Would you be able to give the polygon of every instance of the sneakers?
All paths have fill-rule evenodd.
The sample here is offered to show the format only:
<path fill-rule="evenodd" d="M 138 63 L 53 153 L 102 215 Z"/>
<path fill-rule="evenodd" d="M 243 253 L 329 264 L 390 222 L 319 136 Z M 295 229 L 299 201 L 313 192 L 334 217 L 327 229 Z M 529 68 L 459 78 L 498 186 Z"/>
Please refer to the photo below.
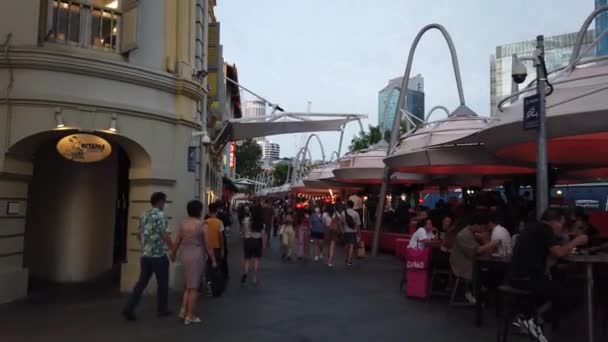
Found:
<path fill-rule="evenodd" d="M 330 262 L 329 264 L 328 262 L 328 266 L 329 268 L 333 268 L 334 266 L 334 264 Z"/>
<path fill-rule="evenodd" d="M 184 307 L 181 307 L 178 315 L 178 318 L 183 320 L 184 319 L 185 319 L 186 314 L 185 309 Z"/>
<path fill-rule="evenodd" d="M 524 320 L 522 322 L 524 326 L 527 330 L 530 336 L 532 336 L 539 342 L 548 342 L 548 339 L 545 337 L 541 326 L 537 324 L 533 318 L 532 319 Z"/>
<path fill-rule="evenodd" d="M 513 326 L 518 329 L 518 332 L 517 333 L 521 335 L 528 335 L 528 330 L 525 324 L 525 320 L 520 316 L 518 316 L 512 323 Z"/>
<path fill-rule="evenodd" d="M 202 323 L 201 319 L 198 317 L 192 317 L 190 318 L 185 318 L 184 323 L 186 326 L 192 324 L 198 324 Z"/>
<path fill-rule="evenodd" d="M 469 303 L 474 304 L 476 304 L 476 299 L 472 294 L 472 293 L 468 291 L 465 293 L 465 297 Z"/>
<path fill-rule="evenodd" d="M 314 261 L 317 262 L 319 261 L 319 257 L 317 256 L 315 256 Z"/>

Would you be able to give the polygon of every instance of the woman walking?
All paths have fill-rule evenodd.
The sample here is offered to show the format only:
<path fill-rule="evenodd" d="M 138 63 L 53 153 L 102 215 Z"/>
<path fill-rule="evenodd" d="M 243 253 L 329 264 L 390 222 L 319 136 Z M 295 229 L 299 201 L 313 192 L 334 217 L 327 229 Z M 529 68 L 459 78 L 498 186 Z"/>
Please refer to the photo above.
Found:
<path fill-rule="evenodd" d="M 253 258 L 253 284 L 257 286 L 257 276 L 260 266 L 260 259 L 262 255 L 264 229 L 262 208 L 258 205 L 254 205 L 251 209 L 247 204 L 240 220 L 241 234 L 244 245 L 244 271 L 241 280 L 241 286 L 246 284 L 251 265 L 251 261 Z"/>
<path fill-rule="evenodd" d="M 310 224 L 310 216 L 307 210 L 302 209 L 297 213 L 298 221 L 297 219 L 298 251 L 298 259 L 301 260 L 309 253 Z"/>
<path fill-rule="evenodd" d="M 328 204 L 325 209 L 323 216 L 323 223 L 326 229 L 326 234 L 329 245 L 328 263 L 328 267 L 333 267 L 334 265 L 335 246 L 337 241 L 339 237 L 340 226 L 341 222 L 339 217 L 335 210 L 334 205 Z"/>
<path fill-rule="evenodd" d="M 197 200 L 192 200 L 187 205 L 187 211 L 189 217 L 182 222 L 179 229 L 172 253 L 172 258 L 174 260 L 177 252 L 181 247 L 180 260 L 184 268 L 185 286 L 179 317 L 184 320 L 185 325 L 201 322 L 200 318 L 194 315 L 194 311 L 198 296 L 198 289 L 201 283 L 204 267 L 204 247 L 211 259 L 211 264 L 213 268 L 217 268 L 217 263 L 213 251 L 208 242 L 206 225 L 201 221 L 201 217 L 203 206 L 201 202 Z"/>

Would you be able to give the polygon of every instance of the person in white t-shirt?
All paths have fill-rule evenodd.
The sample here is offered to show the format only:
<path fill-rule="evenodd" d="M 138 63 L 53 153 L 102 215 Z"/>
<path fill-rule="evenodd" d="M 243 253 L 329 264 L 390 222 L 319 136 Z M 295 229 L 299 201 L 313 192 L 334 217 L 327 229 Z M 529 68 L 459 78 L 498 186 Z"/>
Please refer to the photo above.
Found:
<path fill-rule="evenodd" d="M 425 218 L 418 222 L 419 229 L 412 235 L 409 243 L 408 248 L 420 249 L 420 250 L 438 243 L 438 239 L 437 241 L 433 232 L 432 220 Z"/>
<path fill-rule="evenodd" d="M 491 233 L 491 244 L 493 247 L 493 255 L 500 257 L 507 257 L 511 255 L 512 251 L 512 246 L 511 236 L 507 229 L 502 226 L 498 223 L 499 221 L 496 215 L 490 215 L 489 220 L 489 226 Z"/>
<path fill-rule="evenodd" d="M 358 212 L 353 209 L 354 205 L 353 201 L 349 200 L 347 202 L 347 209 L 344 213 L 343 217 L 344 227 L 344 232 L 343 237 L 344 241 L 347 251 L 347 261 L 346 259 L 347 266 L 352 266 L 352 263 L 354 248 L 357 243 L 358 238 L 360 237 L 361 219 Z"/>

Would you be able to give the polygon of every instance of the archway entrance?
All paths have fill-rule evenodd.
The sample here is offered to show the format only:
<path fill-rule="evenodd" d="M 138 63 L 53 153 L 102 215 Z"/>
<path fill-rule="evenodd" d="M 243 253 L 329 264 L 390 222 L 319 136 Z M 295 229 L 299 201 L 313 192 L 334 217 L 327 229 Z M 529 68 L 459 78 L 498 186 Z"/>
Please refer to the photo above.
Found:
<path fill-rule="evenodd" d="M 52 131 L 27 138 L 13 146 L 13 153 L 32 160 L 33 172 L 28 187 L 23 263 L 30 273 L 29 295 L 35 294 L 34 298 L 50 298 L 44 294 L 51 294 L 55 297 L 65 292 L 67 298 L 80 294 L 119 289 L 122 264 L 126 261 L 128 235 L 130 192 L 131 186 L 129 176 L 131 168 L 145 166 L 150 159 L 140 146 L 124 137 L 98 132 L 83 135 L 95 141 L 101 137 L 103 144 L 79 142 L 86 149 L 108 149 L 105 157 L 90 162 L 70 160 L 73 156 L 64 157 L 58 150 L 57 145 L 63 138 L 82 137 L 79 132 L 69 131 L 62 132 Z"/>

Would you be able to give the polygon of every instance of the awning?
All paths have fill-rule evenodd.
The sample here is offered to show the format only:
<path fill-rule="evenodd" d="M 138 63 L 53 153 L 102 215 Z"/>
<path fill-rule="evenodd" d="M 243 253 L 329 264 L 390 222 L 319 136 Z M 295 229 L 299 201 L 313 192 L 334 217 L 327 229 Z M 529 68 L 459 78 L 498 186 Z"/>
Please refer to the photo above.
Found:
<path fill-rule="evenodd" d="M 476 175 L 476 176 L 533 173 L 535 169 L 528 167 L 509 163 L 499 159 L 485 150 L 484 145 L 474 140 L 465 144 L 453 142 L 461 138 L 476 133 L 487 126 L 487 118 L 480 117 L 468 110 L 439 121 L 422 125 L 412 132 L 408 133 L 401 137 L 400 143 L 391 156 L 383 160 L 390 169 L 402 172 L 418 173 L 429 175 L 454 176 L 452 175 L 467 176 Z"/>
<path fill-rule="evenodd" d="M 367 119 L 367 115 L 350 113 L 343 114 L 323 113 L 282 113 L 284 112 L 257 118 L 250 118 L 232 119 L 225 122 L 222 130 L 214 143 L 217 146 L 222 146 L 229 141 L 235 141 L 273 135 L 284 134 L 308 132 L 339 131 L 346 123 L 358 120 Z"/>

